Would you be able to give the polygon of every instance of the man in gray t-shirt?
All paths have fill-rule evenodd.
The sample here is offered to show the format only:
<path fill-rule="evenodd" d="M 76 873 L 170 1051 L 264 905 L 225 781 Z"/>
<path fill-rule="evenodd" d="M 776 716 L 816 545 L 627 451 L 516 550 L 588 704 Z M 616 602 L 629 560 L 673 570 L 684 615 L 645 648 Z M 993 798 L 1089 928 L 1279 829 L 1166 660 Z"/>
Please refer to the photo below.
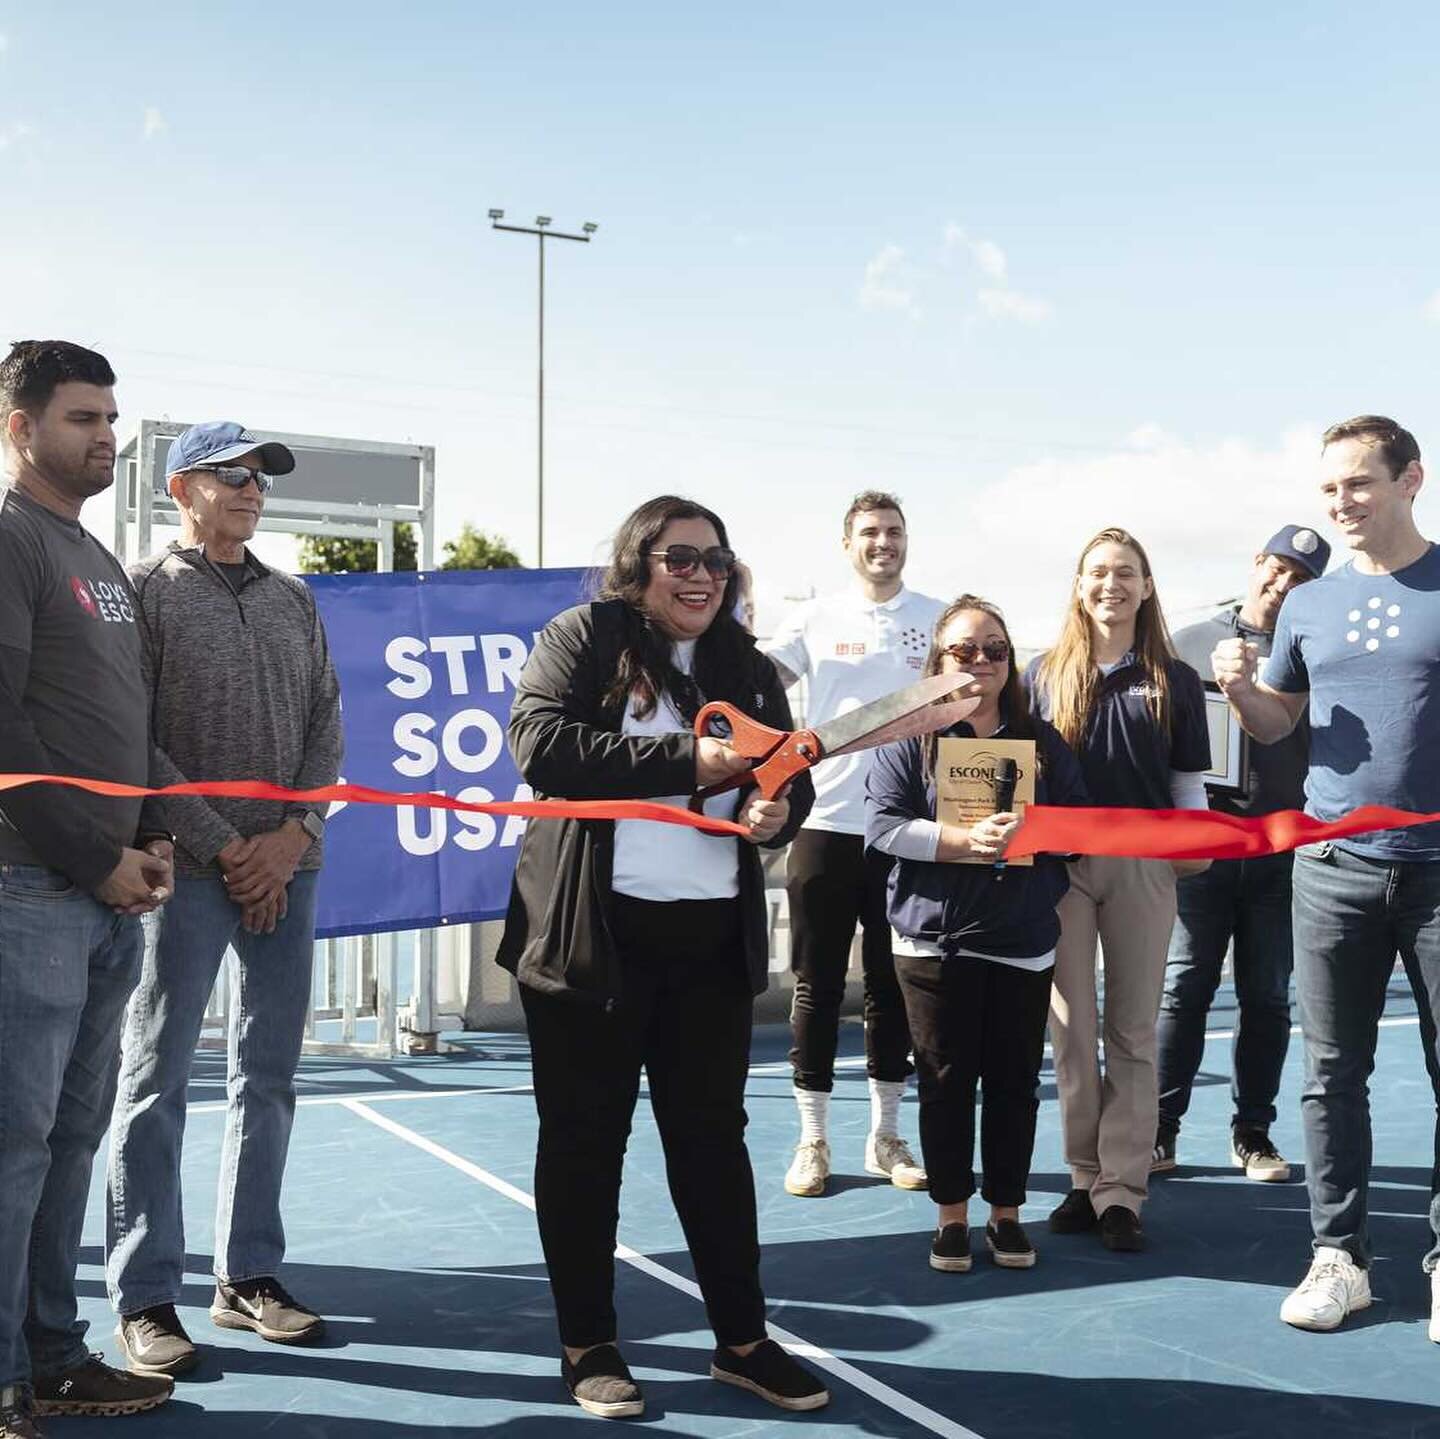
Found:
<path fill-rule="evenodd" d="M 1293 965 L 1290 853 L 1214 862 L 1205 873 L 1182 878 L 1177 885 L 1177 917 L 1170 941 L 1164 993 L 1157 1028 L 1159 1114 L 1152 1172 L 1172 1170 L 1176 1163 L 1176 1141 L 1203 1055 L 1206 1017 L 1215 994 L 1226 954 L 1233 944 L 1233 976 L 1237 1007 L 1233 1063 L 1231 1160 L 1253 1180 L 1283 1183 L 1291 1171 L 1269 1137 L 1290 1030 L 1289 984 Z M 1178 655 L 1204 677 L 1212 674 L 1211 654 L 1221 641 L 1240 636 L 1268 656 L 1277 620 L 1293 589 L 1324 574 L 1331 548 L 1313 529 L 1289 524 L 1272 537 L 1255 559 L 1243 600 L 1175 634 Z M 1304 723 L 1274 744 L 1251 742 L 1239 791 L 1211 788 L 1210 807 L 1227 814 L 1255 816 L 1301 807 L 1308 752 L 1308 728 Z"/>
<path fill-rule="evenodd" d="M 139 973 L 143 943 L 139 916 L 166 901 L 173 885 L 171 839 L 145 824 L 140 802 L 38 783 L 0 793 L 0 1096 L 5 1118 L 0 1145 L 0 1431 L 25 1432 L 25 1412 L 118 1414 L 154 1407 L 171 1393 L 169 1379 L 129 1375 L 89 1354 L 76 1302 L 75 1272 L 94 1152 L 107 1126 L 115 1092 L 120 1022 Z M 148 714 L 132 590 L 120 566 L 78 523 L 82 503 L 111 484 L 115 459 L 113 373 L 102 356 L 62 341 L 18 343 L 0 364 L 0 424 L 8 489 L 0 500 L 0 772 L 63 775 L 145 784 L 148 777 Z"/>

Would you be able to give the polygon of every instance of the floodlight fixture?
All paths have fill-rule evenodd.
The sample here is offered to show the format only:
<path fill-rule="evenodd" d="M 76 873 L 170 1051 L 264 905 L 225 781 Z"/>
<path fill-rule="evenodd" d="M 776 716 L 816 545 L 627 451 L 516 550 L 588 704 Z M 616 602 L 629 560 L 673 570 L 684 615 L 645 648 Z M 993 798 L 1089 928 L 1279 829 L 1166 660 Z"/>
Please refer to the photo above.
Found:
<path fill-rule="evenodd" d="M 588 235 L 592 234 L 598 229 L 598 225 L 594 222 L 587 221 L 582 224 L 582 229 L 584 233 Z"/>
<path fill-rule="evenodd" d="M 488 211 L 489 218 L 493 221 L 497 221 L 504 218 L 504 210 L 493 208 Z"/>
<path fill-rule="evenodd" d="M 537 216 L 535 222 L 537 226 L 542 228 L 547 227 L 552 223 L 552 218 L 548 216 Z"/>

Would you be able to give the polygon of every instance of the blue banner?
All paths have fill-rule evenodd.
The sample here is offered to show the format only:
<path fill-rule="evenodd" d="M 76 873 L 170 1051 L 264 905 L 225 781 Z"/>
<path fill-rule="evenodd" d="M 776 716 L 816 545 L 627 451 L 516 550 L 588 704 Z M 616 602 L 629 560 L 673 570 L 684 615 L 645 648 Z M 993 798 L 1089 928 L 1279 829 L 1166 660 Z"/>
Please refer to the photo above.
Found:
<path fill-rule="evenodd" d="M 586 570 L 516 570 L 309 577 L 341 684 L 345 738 L 344 781 L 393 790 L 431 791 L 478 802 L 531 798 L 506 748 L 505 731 L 518 675 L 543 625 L 580 599 Z M 331 808 L 318 904 L 318 937 L 417 928 L 503 916 L 524 819 L 351 804 Z"/>

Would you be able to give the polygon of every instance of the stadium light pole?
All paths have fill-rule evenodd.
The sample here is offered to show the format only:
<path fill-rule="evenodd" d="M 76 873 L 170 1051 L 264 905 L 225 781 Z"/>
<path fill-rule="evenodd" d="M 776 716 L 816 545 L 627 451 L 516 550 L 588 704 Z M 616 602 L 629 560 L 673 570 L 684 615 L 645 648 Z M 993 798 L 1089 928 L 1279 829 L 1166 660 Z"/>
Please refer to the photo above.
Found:
<path fill-rule="evenodd" d="M 599 225 L 588 221 L 582 225 L 580 234 L 552 230 L 550 216 L 538 216 L 533 227 L 502 223 L 505 211 L 491 208 L 488 213 L 493 229 L 515 233 L 533 235 L 538 238 L 538 354 L 537 377 L 537 567 L 543 567 L 544 555 L 544 445 L 545 397 L 544 340 L 545 330 L 545 241 L 556 239 L 588 243 Z"/>

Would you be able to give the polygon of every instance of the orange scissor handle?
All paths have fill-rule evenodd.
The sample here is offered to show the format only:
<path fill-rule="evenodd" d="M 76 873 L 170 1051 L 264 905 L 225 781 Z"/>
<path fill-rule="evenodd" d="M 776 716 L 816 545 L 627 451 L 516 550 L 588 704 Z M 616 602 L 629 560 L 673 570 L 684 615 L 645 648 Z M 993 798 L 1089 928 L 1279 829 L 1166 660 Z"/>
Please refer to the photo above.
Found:
<path fill-rule="evenodd" d="M 754 784 L 765 798 L 772 799 L 798 774 L 809 768 L 822 757 L 823 751 L 818 739 L 811 730 L 781 731 L 761 724 L 726 702 L 716 701 L 705 704 L 696 716 L 694 731 L 697 737 L 723 738 L 739 754 L 756 762 L 750 770 L 698 791 L 690 800 L 690 809 L 700 811 L 706 798 L 748 784 Z"/>

